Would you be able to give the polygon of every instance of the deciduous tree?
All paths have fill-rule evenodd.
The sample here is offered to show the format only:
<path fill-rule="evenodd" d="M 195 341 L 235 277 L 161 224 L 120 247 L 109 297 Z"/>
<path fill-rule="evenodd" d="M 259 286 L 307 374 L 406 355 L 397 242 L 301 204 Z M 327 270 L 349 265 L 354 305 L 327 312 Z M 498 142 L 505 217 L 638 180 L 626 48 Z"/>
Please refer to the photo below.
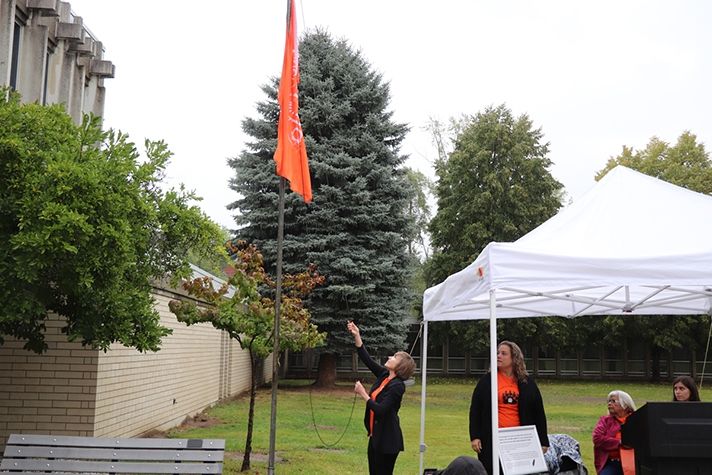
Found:
<path fill-rule="evenodd" d="M 549 172 L 548 144 L 544 143 L 542 129 L 535 129 L 528 116 L 515 117 L 505 105 L 488 108 L 474 116 L 451 119 L 447 127 L 432 120 L 430 127 L 437 149 L 435 196 L 437 200 L 437 212 L 430 224 L 433 250 L 433 256 L 425 265 L 426 280 L 429 286 L 435 285 L 472 262 L 488 243 L 494 241 L 505 242 L 514 241 L 555 214 L 561 205 L 562 186 Z M 433 336 L 442 340 L 449 336 L 453 343 L 471 348 L 479 347 L 482 342 L 479 335 L 486 335 L 486 329 L 479 323 L 452 322 L 447 325 L 433 327 Z M 543 323 L 511 320 L 502 323 L 501 329 L 507 337 L 534 333 L 538 327 L 547 326 Z"/>
<path fill-rule="evenodd" d="M 507 242 L 516 240 L 555 214 L 560 207 L 562 186 L 549 172 L 548 144 L 542 142 L 543 136 L 541 129 L 535 129 L 531 120 L 525 115 L 515 118 L 507 107 L 501 105 L 455 122 L 455 130 L 460 132 L 453 139 L 454 149 L 447 157 L 436 162 L 437 181 L 435 187 L 438 210 L 430 225 L 434 255 L 427 267 L 427 278 L 430 285 L 437 284 L 453 273 L 471 263 L 487 244 L 493 241 Z"/>
<path fill-rule="evenodd" d="M 254 245 L 249 245 L 243 241 L 230 241 L 227 248 L 234 259 L 232 277 L 217 289 L 211 277 L 196 278 L 183 284 L 188 293 L 211 306 L 199 306 L 192 300 L 172 300 L 169 304 L 170 310 L 177 316 L 178 320 L 187 324 L 208 323 L 225 332 L 250 354 L 251 372 L 250 398 L 245 448 L 241 471 L 250 469 L 255 400 L 260 362 L 273 351 L 275 302 L 271 296 L 276 284 L 264 270 L 262 255 Z M 295 275 L 287 274 L 283 276 L 283 291 L 280 308 L 280 348 L 297 351 L 313 347 L 322 343 L 325 337 L 310 320 L 309 311 L 302 305 L 302 298 L 324 282 L 324 277 L 318 274 L 313 266 L 305 271 Z"/>
<path fill-rule="evenodd" d="M 182 190 L 163 191 L 162 184 L 163 173 L 171 154 L 164 142 L 145 141 L 146 157 L 142 159 L 134 144 L 121 132 L 101 130 L 98 118 L 86 116 L 81 126 L 75 125 L 62 107 L 20 103 L 17 95 L 0 93 L 0 255 L 0 334 L 9 335 L 26 341 L 25 348 L 38 352 L 45 351 L 44 328 L 49 312 L 66 317 L 67 338 L 105 350 L 115 341 L 145 351 L 159 349 L 161 338 L 170 332 L 161 325 L 150 294 L 154 281 L 170 275 L 177 277 L 190 275 L 190 268 L 186 256 L 189 250 L 207 251 L 217 244 L 218 228 L 192 202 L 195 196 Z"/>
<path fill-rule="evenodd" d="M 674 145 L 669 144 L 656 137 L 652 137 L 644 149 L 638 150 L 628 146 L 624 146 L 620 155 L 610 158 L 605 167 L 596 174 L 596 181 L 600 180 L 609 170 L 620 164 L 657 178 L 701 193 L 712 194 L 712 163 L 703 143 L 697 143 L 697 136 L 686 130 L 678 138 Z"/>

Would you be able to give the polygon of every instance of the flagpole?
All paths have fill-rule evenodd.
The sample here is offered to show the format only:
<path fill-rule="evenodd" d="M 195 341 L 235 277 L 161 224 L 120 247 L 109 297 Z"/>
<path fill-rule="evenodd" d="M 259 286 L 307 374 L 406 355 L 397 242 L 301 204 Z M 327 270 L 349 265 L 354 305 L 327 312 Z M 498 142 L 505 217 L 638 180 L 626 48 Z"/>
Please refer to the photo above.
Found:
<path fill-rule="evenodd" d="M 278 96 L 280 109 L 277 147 L 275 151 L 276 173 L 280 176 L 279 189 L 276 277 L 274 335 L 271 402 L 270 433 L 268 464 L 268 475 L 275 475 L 276 423 L 279 360 L 280 354 L 280 325 L 284 230 L 284 216 L 286 179 L 289 179 L 292 191 L 299 193 L 308 204 L 312 199 L 311 187 L 306 152 L 301 125 L 298 115 L 297 85 L 299 81 L 298 66 L 298 40 L 296 36 L 296 18 L 292 17 L 294 0 L 287 0 L 285 52 Z"/>
<path fill-rule="evenodd" d="M 282 278 L 284 228 L 284 209 L 285 179 L 281 176 L 279 182 L 278 227 L 276 275 L 275 310 L 274 331 L 274 339 L 272 369 L 271 410 L 268 467 L 268 475 L 275 475 L 276 421 L 279 359 L 280 351 L 279 333 L 280 331 L 280 317 Z"/>

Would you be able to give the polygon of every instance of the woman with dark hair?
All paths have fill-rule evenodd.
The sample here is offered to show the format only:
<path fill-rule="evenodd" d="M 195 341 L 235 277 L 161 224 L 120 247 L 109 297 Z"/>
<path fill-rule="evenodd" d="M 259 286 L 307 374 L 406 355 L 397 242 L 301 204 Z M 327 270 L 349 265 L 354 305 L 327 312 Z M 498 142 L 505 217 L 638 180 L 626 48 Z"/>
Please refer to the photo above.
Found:
<path fill-rule="evenodd" d="M 416 367 L 414 360 L 407 352 L 400 351 L 389 357 L 383 366 L 374 361 L 366 350 L 360 335 L 360 329 L 350 320 L 346 326 L 354 338 L 355 345 L 360 359 L 373 373 L 378 378 L 368 392 L 358 380 L 355 384 L 354 392 L 366 401 L 366 406 L 364 422 L 369 438 L 367 453 L 368 457 L 369 471 L 370 475 L 392 475 L 399 452 L 404 450 L 403 436 L 399 423 L 398 413 L 405 390 L 405 381 L 411 377 Z"/>
<path fill-rule="evenodd" d="M 673 380 L 673 401 L 701 401 L 698 389 L 693 379 L 689 376 L 679 376 Z"/>
<path fill-rule="evenodd" d="M 522 351 L 514 342 L 503 341 L 498 345 L 497 356 L 498 417 L 499 428 L 529 425 L 535 425 L 542 448 L 545 453 L 549 446 L 546 417 L 541 394 L 536 384 L 527 372 Z M 491 408 L 490 396 L 492 372 L 481 377 L 474 390 L 470 408 L 470 438 L 472 447 L 490 475 L 492 475 Z"/>

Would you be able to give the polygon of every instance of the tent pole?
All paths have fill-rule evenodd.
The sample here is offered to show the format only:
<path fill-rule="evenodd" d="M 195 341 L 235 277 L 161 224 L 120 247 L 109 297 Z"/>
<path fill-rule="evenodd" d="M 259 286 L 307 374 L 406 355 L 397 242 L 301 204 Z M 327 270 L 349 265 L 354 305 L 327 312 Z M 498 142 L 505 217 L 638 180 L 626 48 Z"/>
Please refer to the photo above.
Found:
<path fill-rule="evenodd" d="M 425 422 L 426 390 L 427 364 L 428 327 L 428 322 L 424 319 L 421 358 L 421 407 L 420 422 L 419 469 L 419 474 L 422 474 L 424 469 L 424 453 L 426 449 L 426 446 L 424 442 Z"/>
<path fill-rule="evenodd" d="M 490 289 L 490 365 L 491 387 L 491 410 L 492 452 L 492 474 L 499 474 L 499 448 L 498 425 L 498 397 L 497 364 L 497 332 L 496 309 L 496 298 L 495 289 Z"/>

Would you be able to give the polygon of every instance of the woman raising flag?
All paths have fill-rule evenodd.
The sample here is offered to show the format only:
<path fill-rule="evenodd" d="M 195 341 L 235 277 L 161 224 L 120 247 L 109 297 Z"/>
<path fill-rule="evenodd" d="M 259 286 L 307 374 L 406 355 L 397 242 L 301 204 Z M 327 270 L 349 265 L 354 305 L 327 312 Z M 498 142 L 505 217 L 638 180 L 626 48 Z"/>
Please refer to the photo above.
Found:
<path fill-rule="evenodd" d="M 354 392 L 366 401 L 364 423 L 369 437 L 368 448 L 369 475 L 392 475 L 398 453 L 404 450 L 403 438 L 399 422 L 398 412 L 405 389 L 404 381 L 411 377 L 415 369 L 415 362 L 408 353 L 400 351 L 389 357 L 383 367 L 372 359 L 363 344 L 358 327 L 351 320 L 347 325 L 349 332 L 353 335 L 359 358 L 373 373 L 378 378 L 368 392 L 358 380 L 355 384 Z"/>

